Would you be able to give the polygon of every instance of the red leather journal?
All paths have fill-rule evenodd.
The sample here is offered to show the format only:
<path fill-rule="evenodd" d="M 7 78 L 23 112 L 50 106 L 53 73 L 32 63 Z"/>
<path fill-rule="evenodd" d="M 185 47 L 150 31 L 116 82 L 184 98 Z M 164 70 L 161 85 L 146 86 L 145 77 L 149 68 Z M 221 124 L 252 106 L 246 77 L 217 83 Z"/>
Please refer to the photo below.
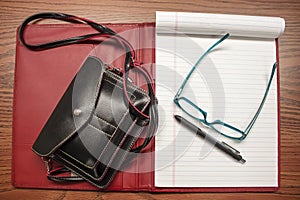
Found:
<path fill-rule="evenodd" d="M 112 51 L 97 47 L 95 43 L 76 44 L 53 49 L 35 52 L 28 49 L 21 43 L 17 36 L 16 50 L 15 86 L 14 97 L 13 148 L 12 181 L 15 187 L 42 188 L 76 189 L 85 190 L 97 190 L 97 188 L 88 183 L 64 184 L 60 184 L 49 181 L 45 174 L 45 166 L 43 162 L 31 149 L 32 145 L 60 98 L 87 56 L 91 54 L 101 55 L 101 59 L 106 63 L 121 64 L 122 59 L 115 59 Z M 154 23 L 145 23 L 141 24 L 109 24 L 108 26 L 128 39 L 136 51 L 138 60 L 149 66 L 150 74 L 154 73 L 152 66 L 154 62 L 154 51 L 155 39 Z M 153 164 L 153 159 L 145 159 L 141 156 L 136 158 L 125 172 L 119 172 L 110 185 L 106 190 L 151 191 L 153 183 L 153 175 L 150 169 Z M 72 24 L 64 25 L 32 25 L 27 28 L 25 36 L 29 43 L 38 43 L 56 40 L 68 37 L 82 35 L 89 33 L 94 33 L 93 29 L 85 25 Z M 145 168 L 149 169 L 149 173 L 132 173 L 139 171 L 138 168 Z M 139 80 L 134 73 L 131 78 L 138 84 Z M 147 147 L 147 151 L 152 152 L 154 145 Z"/>
<path fill-rule="evenodd" d="M 95 45 L 91 43 L 77 44 L 36 52 L 28 49 L 21 43 L 17 36 L 16 47 L 16 60 L 13 117 L 13 135 L 12 182 L 15 187 L 26 188 L 45 188 L 62 189 L 85 190 L 100 190 L 87 182 L 67 184 L 56 183 L 48 180 L 46 176 L 46 170 L 44 162 L 30 149 L 32 145 L 67 87 L 85 59 L 95 49 Z M 153 152 L 145 156 L 139 156 L 134 160 L 126 171 L 122 172 L 118 172 L 113 181 L 105 191 L 138 191 L 161 192 L 200 192 L 243 191 L 256 191 L 260 189 L 256 188 L 157 188 L 154 184 L 154 141 L 149 145 L 145 152 Z M 154 76 L 155 72 L 153 63 L 155 63 L 155 23 L 137 23 L 135 24 L 107 24 L 110 28 L 122 34 L 133 46 L 136 50 L 139 61 L 149 66 L 150 73 Z M 32 25 L 27 28 L 25 36 L 30 43 L 38 43 L 62 39 L 67 37 L 81 35 L 94 32 L 94 30 L 88 26 L 75 24 L 71 25 L 62 24 L 58 25 Z M 100 54 L 106 58 L 108 63 L 112 58 L 112 52 L 101 51 L 95 53 Z M 136 83 L 140 81 L 136 75 L 132 75 Z M 275 188 L 264 188 L 263 191 L 271 191 Z"/>

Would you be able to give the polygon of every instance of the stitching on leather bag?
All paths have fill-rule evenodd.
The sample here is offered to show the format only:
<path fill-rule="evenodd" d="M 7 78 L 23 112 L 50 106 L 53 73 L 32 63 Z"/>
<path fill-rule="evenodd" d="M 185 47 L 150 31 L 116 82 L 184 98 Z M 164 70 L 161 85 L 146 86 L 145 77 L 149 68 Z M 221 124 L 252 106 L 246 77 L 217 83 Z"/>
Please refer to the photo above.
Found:
<path fill-rule="evenodd" d="M 107 172 L 110 167 L 107 166 L 103 173 L 103 174 L 100 178 L 96 179 L 99 181 L 103 179 Z M 121 160 L 118 165 L 119 168 L 122 164 L 122 163 L 127 155 L 129 153 L 127 152 L 128 153 L 125 152 L 122 156 Z M 143 129 L 141 126 L 137 131 L 138 135 L 137 133 L 137 136 L 140 136 L 141 132 Z M 114 173 L 113 171 L 113 173 L 109 178 L 108 184 L 110 182 L 111 182 L 113 174 L 117 173 L 116 172 L 116 169 Z M 132 146 L 136 141 L 137 140 L 133 140 L 130 144 L 131 148 Z M 133 127 L 132 125 L 129 130 L 128 128 L 128 132 L 132 132 L 131 131 Z M 115 155 L 112 156 L 115 157 Z M 110 160 L 110 162 L 109 165 L 111 162 Z M 115 153 L 116 155 L 116 152 Z"/>
<path fill-rule="evenodd" d="M 94 177 L 87 173 L 77 166 L 73 164 L 73 163 L 69 161 L 57 154 L 55 155 L 59 157 L 60 157 L 60 158 L 68 163 L 81 171 L 95 180 L 99 180 L 98 179 Z M 84 166 L 85 166 L 90 169 L 93 169 L 95 165 L 95 164 L 91 167 L 84 164 Z M 138 131 L 140 132 L 142 130 L 142 126 Z M 125 117 L 125 114 L 129 113 L 129 109 L 124 115 Z M 133 126 L 135 123 L 130 126 L 133 127 Z M 124 118 L 123 116 L 122 120 Z M 137 120 L 136 118 L 135 122 Z M 59 150 L 61 151 L 60 148 Z M 102 176 L 99 178 L 100 179 Z"/>
<path fill-rule="evenodd" d="M 128 112 L 129 114 L 129 109 L 127 109 L 127 111 L 123 114 L 122 118 L 119 123 L 116 129 L 112 135 L 111 138 L 113 138 L 114 137 L 116 133 L 119 129 L 120 124 L 123 122 L 124 118 L 127 114 Z M 107 71 L 108 72 L 110 72 L 106 74 L 108 75 L 112 75 L 110 77 L 116 80 L 116 81 L 122 83 L 120 84 L 124 83 L 118 79 L 120 78 L 116 76 L 116 75 L 111 72 Z M 103 153 L 107 150 L 109 144 L 108 142 L 100 155 L 97 160 L 102 157 Z M 151 99 L 147 96 L 149 95 L 145 93 L 144 95 L 147 97 L 148 103 L 146 103 L 142 110 L 144 110 L 148 104 L 150 100 Z M 130 85 L 131 88 L 134 89 L 135 89 L 135 88 Z M 98 162 L 97 162 L 93 165 L 95 166 Z M 126 133 L 124 137 L 126 137 L 127 134 Z M 135 123 L 132 124 L 135 124 L 136 122 L 136 121 L 135 119 Z M 142 91 L 141 93 L 143 94 Z"/>
<path fill-rule="evenodd" d="M 80 163 L 84 166 L 91 169 L 94 168 L 97 163 L 98 162 L 93 163 L 95 164 L 91 166 L 85 164 L 73 157 L 68 154 L 62 150 L 61 149 L 57 149 L 59 150 L 64 153 L 65 153 L 71 158 L 76 161 Z M 116 132 L 119 130 L 119 126 L 123 121 L 125 116 L 129 113 L 129 109 L 127 109 L 126 113 L 125 111 L 119 123 L 114 132 L 110 137 L 110 138 L 114 137 Z M 98 158 L 102 157 L 102 156 L 104 152 L 108 147 L 109 142 L 103 150 Z M 146 103 L 142 110 L 144 110 L 147 106 L 149 102 L 147 103 Z M 108 82 L 111 84 L 112 84 L 111 82 L 106 79 L 104 80 Z M 120 80 L 116 79 L 116 81 L 117 81 L 121 83 L 123 83 Z M 101 129 L 96 129 L 98 130 L 106 134 L 106 133 L 100 130 Z M 87 125 L 90 125 L 95 128 L 97 127 L 95 127 L 90 124 Z M 117 77 L 110 77 L 114 79 Z M 111 162 L 111 158 L 109 162 L 110 164 Z M 128 135 L 126 134 L 124 137 L 125 137 Z M 130 88 L 134 89 L 133 87 Z M 145 96 L 148 97 L 148 95 Z M 96 159 L 97 161 L 99 160 L 97 159 Z M 107 170 L 106 168 L 105 172 Z M 118 87 L 117 84 L 116 86 Z M 141 93 L 143 94 L 142 91 Z M 135 97 L 134 94 L 133 96 Z M 149 99 L 151 98 L 146 98 Z"/>
<path fill-rule="evenodd" d="M 71 158 L 77 162 L 88 168 L 92 169 L 94 165 L 94 163 L 91 167 L 91 165 L 88 165 L 79 160 L 68 153 L 61 149 L 58 149 L 59 151 Z M 112 137 L 107 133 L 105 133 L 105 132 L 101 130 L 89 123 L 86 125 L 89 125 L 93 128 L 97 129 L 99 131 L 103 134 L 109 137 L 110 138 Z"/>
<path fill-rule="evenodd" d="M 131 86 L 133 85 L 128 85 L 130 88 L 135 90 L 140 93 L 145 95 L 145 96 L 148 101 L 143 108 L 142 111 L 148 106 L 150 99 L 146 93 L 143 89 L 136 87 Z M 114 137 L 117 131 L 118 129 L 119 131 L 119 126 L 123 121 L 125 116 L 129 113 L 129 109 L 127 109 L 127 110 L 123 115 L 116 129 L 112 135 L 111 137 Z M 118 82 L 122 83 L 122 81 L 117 78 L 120 78 L 110 72 L 106 70 L 105 72 L 109 72 L 107 75 L 114 79 Z M 63 160 L 67 162 L 78 169 L 92 178 L 94 178 L 93 177 L 83 171 L 75 165 L 71 163 L 67 160 L 58 155 L 55 156 L 58 156 Z M 62 143 L 63 143 L 70 138 L 73 134 L 73 133 L 77 131 L 78 130 L 75 130 L 67 137 L 60 143 L 53 148 L 54 149 Z M 107 165 L 106 168 L 103 173 L 101 177 L 95 180 L 99 180 L 102 179 L 105 174 L 106 174 L 109 167 Z M 129 131 L 127 131 L 122 141 L 118 146 L 122 145 L 125 140 L 125 139 L 127 136 Z M 92 166 L 83 165 L 86 166 L 88 168 L 94 168 L 95 166 L 99 161 L 98 158 L 96 163 Z M 100 158 L 101 157 L 108 147 L 109 142 L 104 149 L 99 157 Z M 97 91 L 99 91 L 101 84 L 102 81 L 99 81 L 97 88 Z M 135 124 L 136 124 L 137 119 L 135 119 L 135 123 L 132 124 L 129 130 L 133 128 L 131 127 Z M 116 151 L 113 157 L 115 156 L 118 151 Z M 95 56 L 96 60 L 98 60 L 101 64 L 101 60 L 100 62 Z M 53 150 L 49 152 L 49 154 L 53 152 Z M 109 162 L 110 164 L 112 159 L 112 157 Z M 90 113 L 94 110 L 92 109 L 89 113 Z M 142 129 L 140 127 L 139 133 Z M 95 95 L 95 98 L 97 98 L 97 95 Z M 102 75 L 103 77 L 103 72 Z M 75 161 L 77 160 L 76 158 Z"/>
<path fill-rule="evenodd" d="M 103 176 L 105 176 L 109 167 L 107 165 L 103 173 L 100 178 L 95 178 L 89 174 L 84 171 L 80 168 L 64 158 L 59 155 L 56 154 L 58 157 L 71 165 L 76 168 L 83 173 L 90 177 L 94 180 L 100 181 L 99 180 L 103 179 Z M 129 113 L 129 109 L 127 109 L 127 110 L 123 115 L 121 120 L 120 121 L 118 125 L 118 127 L 112 135 L 112 138 L 115 135 L 119 127 L 119 126 L 122 122 L 127 113 Z M 129 134 L 129 132 L 132 128 L 134 124 L 136 124 L 137 119 L 135 119 L 135 123 L 132 124 L 129 128 L 124 138 Z M 98 164 L 99 160 L 97 158 L 97 161 L 92 167 L 88 166 L 89 169 L 94 168 L 97 162 Z M 148 106 L 150 102 L 148 101 L 143 108 L 142 111 Z M 140 132 L 143 130 L 141 126 L 137 131 L 138 131 L 139 134 L 137 135 L 140 135 Z M 111 159 L 110 158 L 109 164 L 110 164 L 112 159 L 115 155 L 117 151 L 116 151 Z M 108 143 L 102 152 L 101 155 L 103 154 L 105 149 L 107 149 L 107 147 Z M 123 161 L 126 154 L 124 154 L 120 163 Z M 132 145 L 134 142 L 134 141 L 130 144 Z M 122 143 L 117 146 L 119 146 L 124 143 Z M 99 158 L 101 157 L 100 155 Z M 84 166 L 86 166 L 85 164 Z"/>
<path fill-rule="evenodd" d="M 84 166 L 90 169 L 93 169 L 95 166 L 97 162 L 97 160 L 95 157 L 96 161 L 93 165 L 90 166 L 83 163 L 70 155 L 63 151 L 64 150 L 58 149 L 58 150 L 67 154 L 68 155 L 69 155 L 69 157 L 76 161 L 80 163 Z M 128 112 L 129 114 L 129 109 L 127 109 L 127 110 L 123 115 L 121 120 L 119 124 L 124 120 L 124 116 L 125 117 Z M 102 155 L 104 150 L 108 148 L 107 147 L 110 141 L 106 144 L 106 145 L 102 152 L 101 153 L 99 157 Z M 119 130 L 117 127 L 116 129 L 110 138 L 112 138 L 115 134 L 117 130 Z"/>
<path fill-rule="evenodd" d="M 96 179 L 99 181 L 103 179 L 107 172 L 109 168 L 108 166 L 110 165 L 113 159 L 119 151 L 119 150 L 117 151 L 115 151 L 110 160 L 108 164 L 100 177 L 100 178 Z M 144 111 L 149 104 L 151 100 L 147 93 L 146 92 L 146 91 L 141 88 L 136 88 L 137 92 L 139 92 L 143 94 L 147 97 L 147 102 L 143 108 L 142 107 L 142 112 Z M 123 139 L 119 144 L 118 146 L 120 150 L 122 143 L 123 144 L 125 141 L 125 140 L 129 134 L 129 133 L 132 129 L 134 124 L 136 124 L 137 120 L 136 118 L 132 126 L 130 126 L 125 135 Z M 121 161 L 119 163 L 119 167 L 121 162 L 122 163 L 124 161 L 126 154 L 127 153 L 123 154 Z M 142 127 L 140 127 L 138 133 L 138 137 L 140 134 L 141 130 L 143 130 Z M 134 144 L 136 140 L 134 141 L 132 141 L 129 147 L 130 147 Z M 100 161 L 97 158 L 98 162 Z M 121 123 L 122 122 L 118 123 L 121 124 Z M 102 153 L 103 154 L 104 150 Z M 99 159 L 101 158 L 100 156 Z M 110 179 L 109 182 L 111 181 Z M 111 180 L 111 177 L 110 178 Z"/>
<path fill-rule="evenodd" d="M 114 128 L 116 129 L 117 127 L 107 121 L 99 116 L 95 114 L 93 116 L 97 118 L 98 119 L 99 119 L 105 123 L 105 124 L 109 125 Z"/>
<path fill-rule="evenodd" d="M 59 149 L 60 151 L 64 153 L 71 158 L 84 166 L 90 169 L 93 169 L 98 162 L 95 162 L 92 166 L 88 165 L 85 164 L 80 161 L 72 156 L 63 151 L 64 150 Z M 115 127 L 116 130 L 114 132 L 111 136 L 109 135 L 110 138 L 112 138 L 119 129 L 119 125 L 121 124 L 124 119 L 125 116 L 129 113 L 129 109 L 127 109 L 127 111 L 123 114 L 122 118 L 119 123 L 117 127 Z M 108 145 L 109 143 L 108 142 L 98 158 L 101 158 L 105 150 L 106 151 L 108 147 Z M 108 134 L 106 133 L 89 123 L 87 124 L 91 126 L 94 128 L 95 128 L 106 135 Z M 119 148 L 120 144 L 122 144 L 123 144 L 124 141 L 128 134 L 125 134 L 124 139 L 122 141 L 118 146 Z M 143 110 L 148 106 L 149 102 L 147 103 L 146 103 L 142 110 Z M 111 84 L 112 84 L 111 82 L 106 79 L 104 80 L 108 82 Z M 107 166 L 104 172 L 105 173 L 106 173 L 108 168 Z M 93 115 L 96 116 L 98 118 L 103 120 L 103 119 L 97 116 L 97 115 Z M 112 159 L 112 157 L 109 162 L 109 164 L 111 163 Z M 103 178 L 102 175 L 99 179 Z M 110 125 L 112 124 L 108 123 L 106 123 Z M 116 85 L 118 87 L 121 89 L 120 87 Z M 99 160 L 97 159 L 96 159 L 97 161 Z M 134 94 L 133 96 L 135 97 Z M 114 127 L 113 124 L 112 126 Z M 115 152 L 114 155 L 116 154 Z"/>
<path fill-rule="evenodd" d="M 120 124 L 122 123 L 125 117 L 129 112 L 129 109 L 127 109 L 127 110 L 123 115 L 116 129 L 113 133 L 111 137 L 112 139 L 114 137 L 116 133 L 119 129 Z M 107 143 L 101 154 L 100 154 L 98 158 L 102 157 L 102 156 L 104 152 L 108 147 L 109 143 Z"/>
<path fill-rule="evenodd" d="M 126 139 L 129 134 L 129 132 L 132 130 L 134 123 L 128 130 L 126 134 L 123 139 L 118 146 L 119 150 L 115 151 L 111 157 L 111 158 L 108 163 L 109 164 L 104 166 L 106 166 L 105 169 L 102 174 L 97 180 L 102 180 L 106 174 L 109 168 L 110 168 L 110 164 L 114 161 L 113 160 L 117 154 L 120 150 L 121 149 L 121 145 L 125 142 Z M 128 153 L 125 152 L 122 157 L 121 161 L 119 162 L 118 167 L 122 165 L 121 164 L 125 157 Z M 143 130 L 141 126 L 138 130 L 138 136 L 139 136 L 141 131 Z M 136 141 L 137 140 L 133 140 L 130 144 L 131 147 Z M 100 161 L 98 160 L 97 160 L 98 162 Z M 125 149 L 124 151 L 126 151 Z"/>
<path fill-rule="evenodd" d="M 91 166 L 85 164 L 81 161 L 80 161 L 69 154 L 64 151 L 60 149 L 58 149 L 59 151 L 70 158 L 84 166 L 90 169 L 92 169 Z"/>
<path fill-rule="evenodd" d="M 113 86 L 117 87 L 122 90 L 124 89 L 122 88 L 118 85 L 116 83 L 116 85 L 110 81 L 108 79 L 104 78 L 105 81 L 109 83 Z M 133 102 L 136 98 L 136 97 L 133 93 L 129 92 L 128 92 L 132 97 L 133 95 L 133 100 L 132 100 Z"/>
<path fill-rule="evenodd" d="M 75 132 L 81 128 L 81 127 L 85 125 L 85 123 L 83 123 L 82 126 L 79 127 L 72 132 L 64 139 L 52 148 L 49 152 L 45 154 L 41 154 L 37 152 L 34 150 L 35 153 L 40 156 L 45 157 L 43 156 L 48 156 L 54 152 L 54 151 L 71 137 L 73 136 Z M 101 75 L 98 80 L 98 85 L 97 83 L 96 91 L 99 91 L 102 81 L 99 80 L 102 80 L 103 75 L 105 71 L 101 74 Z M 99 59 L 96 57 L 92 57 L 96 59 L 95 60 L 99 62 L 102 67 L 103 63 L 100 59 Z M 98 96 L 98 92 L 96 92 L 94 96 L 94 101 L 91 102 L 97 102 L 96 101 Z M 91 109 L 92 108 L 91 110 L 88 110 L 89 116 L 90 116 L 93 110 L 94 110 L 92 105 Z M 89 103 L 91 104 L 93 103 Z"/>
<path fill-rule="evenodd" d="M 126 86 L 134 90 L 135 91 L 139 92 L 140 94 L 144 94 L 144 95 L 148 100 L 149 101 L 150 101 L 150 97 L 149 99 L 147 92 L 143 89 L 135 85 L 131 84 L 132 85 L 128 85 Z M 109 72 L 106 74 L 120 83 L 123 84 L 123 82 L 118 78 L 121 78 L 109 71 L 106 71 Z"/>
<path fill-rule="evenodd" d="M 121 146 L 125 141 L 126 137 L 130 134 L 129 133 L 133 127 L 136 123 L 137 119 L 135 119 L 133 124 L 130 126 L 125 135 L 119 144 L 118 143 L 119 150 L 117 151 L 115 151 L 111 158 L 110 159 L 110 160 L 104 171 L 102 175 L 99 179 L 101 180 L 105 174 L 106 174 L 109 167 L 108 167 L 111 163 L 113 159 L 116 155 L 117 153 L 120 150 Z M 106 145 L 106 147 L 102 152 L 100 156 L 98 157 L 97 162 L 98 163 L 99 163 L 99 159 L 102 157 L 102 153 L 103 154 L 107 147 Z M 142 111 L 144 111 L 147 106 L 148 106 L 150 102 L 148 101 L 143 108 Z M 133 145 L 133 142 L 130 144 Z M 121 123 L 122 122 L 118 123 L 121 124 Z M 142 129 L 142 128 L 143 127 L 139 128 Z"/>
<path fill-rule="evenodd" d="M 95 180 L 99 181 L 100 179 L 101 178 L 96 178 L 87 173 L 80 168 L 64 158 L 57 154 L 55 155 L 57 156 L 62 160 L 63 160 L 79 170 L 80 171 L 82 172 L 93 179 L 94 180 Z M 139 134 L 140 133 L 142 129 L 142 127 L 138 129 Z M 125 156 L 124 154 L 122 161 L 124 160 L 124 156 Z M 73 171 L 75 170 L 68 168 L 72 171 Z M 88 180 L 87 180 L 87 181 L 91 182 Z M 105 171 L 107 171 L 106 169 Z M 95 184 L 94 182 L 93 184 Z"/>
<path fill-rule="evenodd" d="M 103 134 L 109 137 L 110 139 L 111 137 L 112 136 L 107 133 L 101 130 L 93 125 L 89 123 L 86 125 L 92 126 L 90 127 L 94 128 L 99 131 Z"/>

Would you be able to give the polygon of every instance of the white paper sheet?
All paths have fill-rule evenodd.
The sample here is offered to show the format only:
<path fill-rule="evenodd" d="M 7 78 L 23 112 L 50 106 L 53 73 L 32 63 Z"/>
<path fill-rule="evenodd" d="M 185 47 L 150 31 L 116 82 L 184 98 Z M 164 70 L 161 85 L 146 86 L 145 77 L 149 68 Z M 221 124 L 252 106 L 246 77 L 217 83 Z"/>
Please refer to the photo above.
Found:
<path fill-rule="evenodd" d="M 188 98 L 208 113 L 208 121 L 219 119 L 244 130 L 256 112 L 263 97 L 271 72 L 273 64 L 276 60 L 276 44 L 275 39 L 284 31 L 284 20 L 280 18 L 258 17 L 227 15 L 219 15 L 191 13 L 157 12 L 156 22 L 157 26 L 156 41 L 156 80 L 157 86 L 156 90 L 159 103 L 160 123 L 155 143 L 155 187 L 278 187 L 278 117 L 277 74 L 274 78 L 265 104 L 255 124 L 246 139 L 242 142 L 238 142 L 220 135 L 187 116 L 173 102 L 174 96 L 187 74 L 204 51 L 217 41 L 224 33 L 228 32 L 233 36 L 224 41 L 201 62 L 191 77 L 182 95 Z M 173 114 L 180 114 L 222 141 L 226 142 L 238 150 L 246 161 L 245 165 L 239 163 L 203 139 L 196 136 L 174 120 Z M 203 29 L 203 21 L 206 25 Z M 240 23 L 244 26 L 236 26 Z"/>

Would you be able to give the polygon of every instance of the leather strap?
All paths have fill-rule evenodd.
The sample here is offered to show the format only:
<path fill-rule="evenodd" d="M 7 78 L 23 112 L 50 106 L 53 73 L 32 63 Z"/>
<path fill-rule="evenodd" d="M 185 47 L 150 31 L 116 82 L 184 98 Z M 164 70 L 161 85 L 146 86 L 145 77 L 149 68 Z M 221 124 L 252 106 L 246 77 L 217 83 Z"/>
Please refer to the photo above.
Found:
<path fill-rule="evenodd" d="M 76 175 L 74 176 L 58 176 L 61 174 L 66 173 L 71 171 L 64 167 L 60 168 L 58 168 L 50 171 L 50 172 L 47 173 L 47 176 L 48 180 L 54 181 L 57 182 L 74 182 L 85 181 L 84 179 Z"/>
<path fill-rule="evenodd" d="M 86 41 L 92 39 L 103 37 L 115 39 L 119 44 L 125 48 L 126 52 L 124 67 L 123 72 L 124 70 L 123 76 L 126 76 L 130 69 L 134 67 L 140 67 L 139 62 L 135 61 L 135 52 L 133 48 L 129 42 L 124 38 L 114 32 L 114 31 L 107 27 L 87 19 L 63 13 L 45 12 L 46 13 L 41 13 L 33 15 L 24 20 L 20 27 L 19 32 L 19 37 L 21 42 L 29 49 L 35 51 L 39 51 L 69 45 Z M 70 22 L 73 23 L 77 23 L 86 24 L 94 28 L 97 32 L 95 33 L 78 36 L 50 42 L 46 43 L 36 44 L 31 44 L 27 43 L 24 37 L 25 30 L 28 24 L 32 22 L 38 20 L 42 19 L 52 19 Z M 143 120 L 150 119 L 150 116 L 140 111 L 132 102 L 129 97 L 127 93 L 127 78 L 124 82 L 125 96 L 129 106 L 130 111 L 139 118 Z M 143 73 L 143 76 L 148 76 L 148 75 Z M 152 81 L 153 81 L 151 77 L 147 77 Z"/>

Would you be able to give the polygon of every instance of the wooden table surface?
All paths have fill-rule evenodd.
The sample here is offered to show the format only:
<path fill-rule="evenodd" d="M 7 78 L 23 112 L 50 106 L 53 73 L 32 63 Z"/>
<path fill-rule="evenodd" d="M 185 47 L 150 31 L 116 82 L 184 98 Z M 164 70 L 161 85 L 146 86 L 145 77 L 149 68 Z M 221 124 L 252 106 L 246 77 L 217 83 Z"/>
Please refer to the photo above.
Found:
<path fill-rule="evenodd" d="M 77 0 L 69 1 L 65 0 L 57 1 L 51 0 L 45 1 L 33 0 L 29 1 L 25 0 L 0 0 L 0 112 L 0 199 L 98 199 L 184 199 L 188 198 L 195 199 L 263 199 L 300 199 L 300 124 L 299 120 L 300 108 L 300 28 L 300 1 L 296 0 L 216 0 L 188 0 L 184 1 L 160 0 L 151 1 L 141 0 L 132 1 L 126 0 L 113 1 L 95 0 Z M 278 16 L 284 18 L 286 22 L 286 29 L 279 41 L 280 73 L 280 118 L 281 122 L 280 173 L 281 188 L 276 192 L 272 193 L 173 193 L 164 194 L 138 193 L 72 191 L 15 189 L 11 183 L 11 155 L 13 90 L 15 55 L 15 39 L 16 29 L 26 17 L 37 12 L 50 11 L 64 12 L 92 19 L 99 22 L 154 22 L 156 10 L 165 11 L 182 11 L 255 15 Z"/>

